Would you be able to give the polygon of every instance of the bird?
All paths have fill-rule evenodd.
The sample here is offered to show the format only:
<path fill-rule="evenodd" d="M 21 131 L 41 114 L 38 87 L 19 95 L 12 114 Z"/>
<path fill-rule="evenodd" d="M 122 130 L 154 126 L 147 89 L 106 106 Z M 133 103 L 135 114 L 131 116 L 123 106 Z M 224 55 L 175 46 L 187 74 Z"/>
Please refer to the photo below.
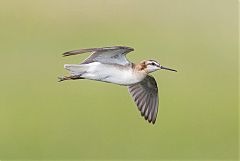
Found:
<path fill-rule="evenodd" d="M 79 64 L 64 64 L 64 68 L 70 72 L 69 76 L 58 77 L 59 81 L 60 82 L 68 80 L 74 80 L 85 79 L 111 83 L 123 86 L 127 86 L 128 90 L 140 112 L 142 117 L 150 123 L 155 124 L 157 118 L 159 101 L 158 94 L 158 88 L 157 83 L 154 77 L 149 74 L 153 72 L 159 70 L 167 70 L 177 72 L 177 70 L 165 67 L 161 65 L 157 61 L 153 60 L 144 60 L 139 63 L 132 63 L 127 59 L 126 55 L 134 50 L 133 48 L 125 46 L 114 46 L 110 47 L 94 48 L 89 48 L 70 51 L 63 53 L 64 57 L 86 53 L 92 53 L 84 61 Z"/>

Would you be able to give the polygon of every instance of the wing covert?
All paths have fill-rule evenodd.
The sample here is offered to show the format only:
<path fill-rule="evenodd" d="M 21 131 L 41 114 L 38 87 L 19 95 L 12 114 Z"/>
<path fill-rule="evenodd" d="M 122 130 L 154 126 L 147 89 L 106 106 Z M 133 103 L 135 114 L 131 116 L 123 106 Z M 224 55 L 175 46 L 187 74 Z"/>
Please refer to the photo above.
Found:
<path fill-rule="evenodd" d="M 129 47 L 123 46 L 114 46 L 112 47 L 95 48 L 83 49 L 70 51 L 63 54 L 63 56 L 69 56 L 74 55 L 91 52 L 92 53 L 87 59 L 82 62 L 82 64 L 87 64 L 93 62 L 112 63 L 120 64 L 121 65 L 125 65 L 131 63 L 127 60 L 126 55 L 126 54 L 134 50 L 134 49 Z"/>

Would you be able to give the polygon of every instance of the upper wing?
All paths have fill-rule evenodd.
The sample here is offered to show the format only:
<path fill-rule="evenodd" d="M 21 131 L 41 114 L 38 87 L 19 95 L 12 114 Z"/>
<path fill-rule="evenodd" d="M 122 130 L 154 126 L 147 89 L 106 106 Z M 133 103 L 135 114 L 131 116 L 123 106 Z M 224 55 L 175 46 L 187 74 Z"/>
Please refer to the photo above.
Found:
<path fill-rule="evenodd" d="M 122 46 L 114 46 L 112 47 L 94 48 L 84 49 L 76 50 L 67 52 L 62 55 L 67 56 L 68 56 L 80 54 L 90 52 L 92 52 L 92 54 L 82 63 L 85 64 L 93 62 L 112 63 L 120 64 L 121 65 L 125 65 L 131 63 L 127 60 L 126 55 L 126 54 L 134 50 L 133 48 Z"/>
<path fill-rule="evenodd" d="M 141 115 L 145 117 L 145 119 L 154 124 L 156 120 L 158 111 L 158 102 L 159 104 L 158 95 L 158 89 L 157 84 L 153 76 L 147 76 L 143 81 L 139 83 L 128 87 L 129 91 L 133 98 L 138 108 L 141 113 Z"/>

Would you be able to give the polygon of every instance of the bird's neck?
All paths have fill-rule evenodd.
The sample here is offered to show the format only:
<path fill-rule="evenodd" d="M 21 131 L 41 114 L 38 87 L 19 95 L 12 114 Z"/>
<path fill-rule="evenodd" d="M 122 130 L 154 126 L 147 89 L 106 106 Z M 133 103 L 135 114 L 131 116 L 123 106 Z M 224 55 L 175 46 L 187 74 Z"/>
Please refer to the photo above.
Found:
<path fill-rule="evenodd" d="M 148 71 L 147 73 L 147 67 L 145 63 L 143 62 L 141 62 L 137 64 L 133 64 L 134 71 L 135 70 L 139 72 L 145 72 L 147 75 Z"/>

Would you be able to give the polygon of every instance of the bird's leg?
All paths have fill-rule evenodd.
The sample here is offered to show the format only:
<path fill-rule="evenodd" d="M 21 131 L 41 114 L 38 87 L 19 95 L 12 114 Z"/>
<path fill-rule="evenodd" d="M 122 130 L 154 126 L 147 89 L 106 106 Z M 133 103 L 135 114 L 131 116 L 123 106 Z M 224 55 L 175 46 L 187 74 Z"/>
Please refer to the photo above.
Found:
<path fill-rule="evenodd" d="M 58 77 L 59 80 L 57 81 L 60 82 L 67 80 L 71 80 L 84 79 L 84 78 L 80 76 L 82 75 L 70 75 L 72 76 L 68 76 Z"/>

